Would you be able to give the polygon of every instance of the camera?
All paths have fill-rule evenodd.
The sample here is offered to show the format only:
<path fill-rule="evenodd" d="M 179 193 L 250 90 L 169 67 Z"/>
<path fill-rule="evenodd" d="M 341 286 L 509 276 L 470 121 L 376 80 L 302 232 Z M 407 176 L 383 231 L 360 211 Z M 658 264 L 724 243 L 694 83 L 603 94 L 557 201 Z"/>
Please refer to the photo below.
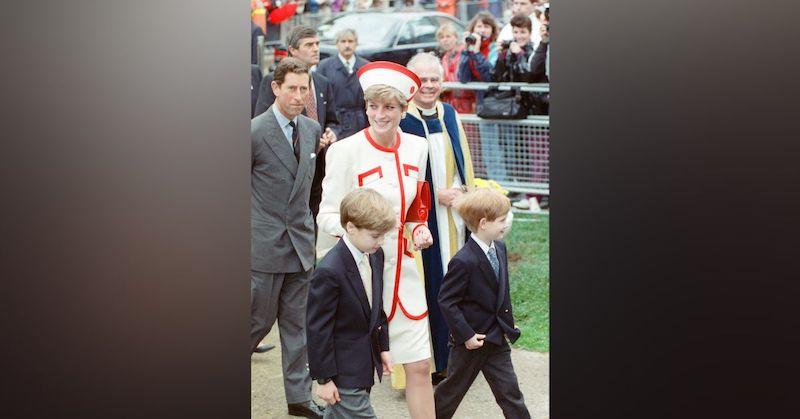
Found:
<path fill-rule="evenodd" d="M 465 39 L 465 43 L 468 45 L 473 45 L 477 43 L 478 39 L 478 37 L 474 34 L 469 34 Z"/>
<path fill-rule="evenodd" d="M 512 42 L 511 40 L 505 40 L 507 41 L 503 41 L 501 45 L 501 48 L 505 50 L 505 49 L 509 49 Z"/>

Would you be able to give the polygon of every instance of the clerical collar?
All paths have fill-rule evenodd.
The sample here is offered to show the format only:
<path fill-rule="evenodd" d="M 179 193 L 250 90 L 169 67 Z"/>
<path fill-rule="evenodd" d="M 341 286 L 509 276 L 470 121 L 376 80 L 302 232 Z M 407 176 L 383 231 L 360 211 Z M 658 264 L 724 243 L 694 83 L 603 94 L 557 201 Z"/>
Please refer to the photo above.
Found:
<path fill-rule="evenodd" d="M 418 106 L 417 105 L 418 110 L 419 110 L 422 117 L 427 120 L 430 119 L 434 119 L 438 118 L 438 113 L 437 108 L 435 105 L 433 108 L 429 109 Z"/>

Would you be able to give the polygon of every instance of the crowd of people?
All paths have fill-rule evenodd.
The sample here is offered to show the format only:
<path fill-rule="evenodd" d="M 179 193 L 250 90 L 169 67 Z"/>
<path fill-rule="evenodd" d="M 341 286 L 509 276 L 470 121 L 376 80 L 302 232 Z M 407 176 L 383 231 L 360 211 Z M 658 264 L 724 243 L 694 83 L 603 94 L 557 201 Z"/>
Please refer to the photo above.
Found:
<path fill-rule="evenodd" d="M 511 313 L 506 253 L 502 241 L 511 202 L 499 192 L 476 189 L 471 155 L 460 114 L 477 112 L 485 95 L 466 90 L 443 92 L 443 81 L 547 81 L 547 8 L 537 14 L 529 0 L 514 0 L 514 18 L 501 30 L 490 12 L 476 13 L 461 39 L 453 26 L 443 25 L 437 33 L 441 54 L 419 53 L 404 66 L 384 61 L 368 62 L 355 53 L 360 35 L 350 28 L 338 32 L 335 39 L 338 54 L 320 61 L 317 30 L 307 26 L 294 26 L 285 40 L 288 53 L 271 74 L 262 75 L 258 66 L 252 66 L 251 93 L 252 192 L 251 207 L 251 353 L 264 353 L 275 347 L 260 343 L 277 321 L 280 335 L 284 388 L 289 415 L 309 417 L 375 417 L 368 399 L 375 375 L 390 374 L 393 388 L 404 389 L 410 418 L 451 417 L 478 373 L 482 370 L 506 417 L 529 418 L 510 360 L 509 343 L 520 337 Z M 317 395 L 328 403 L 326 408 L 312 401 L 312 379 L 317 381 Z M 542 98 L 528 97 L 530 108 L 540 109 Z M 498 129 L 489 123 L 480 129 Z"/>

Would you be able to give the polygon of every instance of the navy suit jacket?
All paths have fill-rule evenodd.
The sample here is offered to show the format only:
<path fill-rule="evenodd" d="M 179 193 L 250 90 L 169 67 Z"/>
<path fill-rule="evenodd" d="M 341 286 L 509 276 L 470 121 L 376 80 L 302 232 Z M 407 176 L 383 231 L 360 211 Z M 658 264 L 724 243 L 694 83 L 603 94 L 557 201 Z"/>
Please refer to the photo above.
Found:
<path fill-rule="evenodd" d="M 369 63 L 367 60 L 356 56 L 353 73 L 349 72 L 336 54 L 320 61 L 317 67 L 317 72 L 325 76 L 333 87 L 333 104 L 339 125 L 336 133 L 338 138 L 345 138 L 360 131 L 368 126 L 368 120 L 366 114 L 366 108 L 362 89 L 358 79 L 357 73 L 360 68 Z"/>
<path fill-rule="evenodd" d="M 382 305 L 384 255 L 382 249 L 369 256 L 370 265 L 372 269 L 372 307 L 370 308 L 363 283 L 352 255 L 342 239 L 325 255 L 314 270 L 309 289 L 306 320 L 307 348 L 310 375 L 315 379 L 332 377 L 338 388 L 368 388 L 373 386 L 375 372 L 381 379 L 382 371 L 380 352 L 389 350 L 388 321 Z"/>
<path fill-rule="evenodd" d="M 521 333 L 514 325 L 509 288 L 507 254 L 505 244 L 499 241 L 494 241 L 500 266 L 500 276 L 496 277 L 486 255 L 473 238 L 469 238 L 466 243 L 451 260 L 441 286 L 438 300 L 441 311 L 450 330 L 451 343 L 461 345 L 477 333 L 485 334 L 487 341 L 500 345 L 508 338 L 512 343 L 518 339 Z"/>

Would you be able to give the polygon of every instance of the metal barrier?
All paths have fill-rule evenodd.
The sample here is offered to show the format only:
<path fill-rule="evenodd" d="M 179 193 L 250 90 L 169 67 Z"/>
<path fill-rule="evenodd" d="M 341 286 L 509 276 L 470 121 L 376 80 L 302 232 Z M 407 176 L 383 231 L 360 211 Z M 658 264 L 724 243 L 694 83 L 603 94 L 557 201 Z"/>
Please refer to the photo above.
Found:
<path fill-rule="evenodd" d="M 503 188 L 511 191 L 545 195 L 549 195 L 549 154 L 550 134 L 549 115 L 531 116 L 521 120 L 505 120 L 483 119 L 474 114 L 460 114 L 466 132 L 476 176 L 498 182 Z M 501 90 L 509 90 L 513 87 L 518 87 L 521 91 L 542 93 L 549 92 L 549 84 L 511 83 L 495 83 L 473 82 L 466 84 L 455 82 L 442 82 L 444 90 L 486 90 L 493 86 Z"/>
<path fill-rule="evenodd" d="M 451 82 L 443 82 L 442 85 L 445 90 L 478 90 L 485 91 L 492 87 L 496 87 L 499 90 L 510 90 L 513 88 L 518 88 L 523 92 L 527 92 L 546 93 L 550 91 L 549 83 L 535 83 L 513 82 L 504 82 L 500 83 L 492 82 L 471 82 L 467 83 Z"/>
<path fill-rule="evenodd" d="M 550 139 L 549 116 L 532 116 L 522 120 L 489 120 L 480 118 L 473 114 L 460 114 L 469 145 L 476 177 L 493 180 L 499 183 L 503 188 L 511 191 L 545 195 L 549 195 L 549 149 Z"/>

